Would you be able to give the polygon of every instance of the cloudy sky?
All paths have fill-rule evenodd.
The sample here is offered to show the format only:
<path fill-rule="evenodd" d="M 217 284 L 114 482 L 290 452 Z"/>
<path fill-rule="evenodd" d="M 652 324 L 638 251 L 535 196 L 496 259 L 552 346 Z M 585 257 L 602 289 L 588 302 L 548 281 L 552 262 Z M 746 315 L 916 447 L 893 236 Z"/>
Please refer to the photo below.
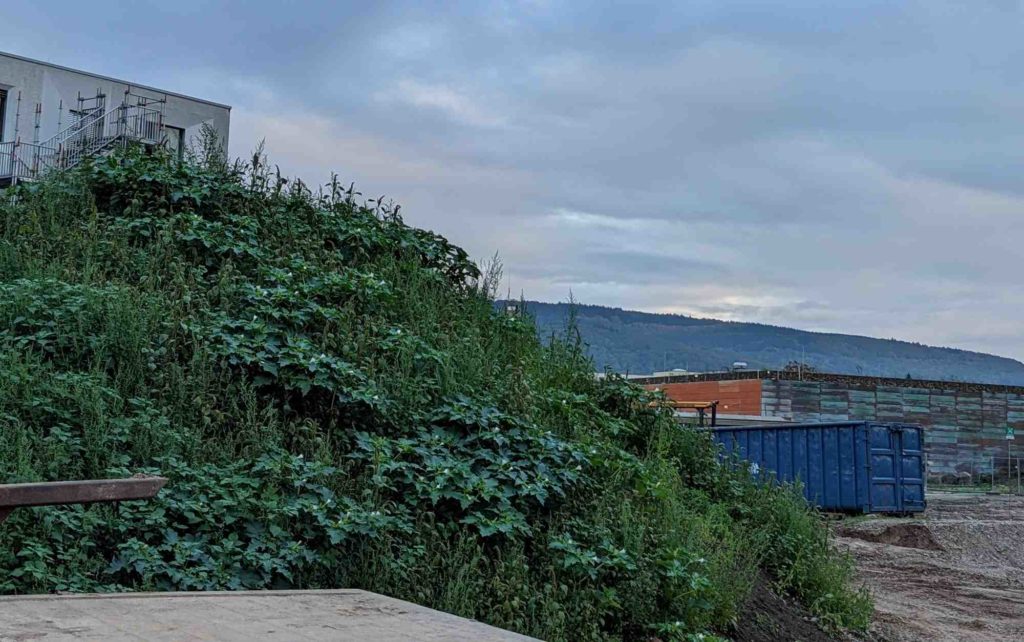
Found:
<path fill-rule="evenodd" d="M 582 302 L 921 341 L 1024 357 L 1024 46 L 1024 5 L 1017 0 L 835 1 L 595 3 L 545 1 L 444 3 L 136 1 L 131 3 L 4 0 L 0 49 L 233 104 L 231 152 L 242 156 L 264 137 L 272 161 L 310 181 L 324 181 L 332 170 L 373 198 L 383 193 L 401 203 L 408 222 L 443 233 L 481 259 L 500 252 L 512 295 L 556 302 L 572 294 Z"/>

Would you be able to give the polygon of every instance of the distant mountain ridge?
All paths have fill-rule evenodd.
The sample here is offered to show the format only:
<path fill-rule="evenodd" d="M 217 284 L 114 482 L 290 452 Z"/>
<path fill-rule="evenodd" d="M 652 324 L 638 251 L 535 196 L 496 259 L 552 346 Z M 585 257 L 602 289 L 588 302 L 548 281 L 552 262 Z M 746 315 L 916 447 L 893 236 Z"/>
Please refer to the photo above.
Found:
<path fill-rule="evenodd" d="M 732 322 L 670 314 L 657 314 L 591 305 L 578 305 L 574 306 L 579 329 L 597 368 L 638 374 L 681 368 L 693 371 L 721 370 L 736 361 L 746 361 L 750 368 L 778 369 L 791 361 L 801 361 L 825 372 L 903 378 L 910 374 L 913 378 L 1013 385 L 1024 385 L 1024 363 L 1009 358 L 954 348 L 929 346 L 910 342 L 851 335 L 813 332 L 755 323 Z M 526 313 L 534 317 L 541 335 L 563 332 L 570 309 L 569 304 L 526 301 Z"/>

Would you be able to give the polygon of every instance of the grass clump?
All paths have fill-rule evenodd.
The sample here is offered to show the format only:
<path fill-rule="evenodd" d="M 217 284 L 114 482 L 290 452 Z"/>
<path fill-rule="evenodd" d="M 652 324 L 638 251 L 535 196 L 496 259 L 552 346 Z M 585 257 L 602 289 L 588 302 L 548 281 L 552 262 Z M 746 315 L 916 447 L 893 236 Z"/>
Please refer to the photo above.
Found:
<path fill-rule="evenodd" d="M 316 191 L 268 172 L 261 156 L 229 166 L 215 159 L 178 163 L 136 148 L 18 190 L 0 205 L 0 480 L 13 482 L 160 473 L 171 480 L 156 501 L 17 511 L 0 529 L 0 592 L 362 587 L 550 640 L 688 639 L 728 630 L 759 572 L 767 575 L 834 627 L 864 628 L 871 601 L 851 587 L 850 564 L 832 550 L 820 520 L 790 490 L 763 486 L 722 466 L 708 436 L 679 426 L 651 395 L 614 376 L 598 381 L 579 339 L 540 341 L 531 322 L 494 311 L 496 268 L 482 273 L 463 251 L 438 235 L 405 225 L 397 209 L 332 182 Z"/>

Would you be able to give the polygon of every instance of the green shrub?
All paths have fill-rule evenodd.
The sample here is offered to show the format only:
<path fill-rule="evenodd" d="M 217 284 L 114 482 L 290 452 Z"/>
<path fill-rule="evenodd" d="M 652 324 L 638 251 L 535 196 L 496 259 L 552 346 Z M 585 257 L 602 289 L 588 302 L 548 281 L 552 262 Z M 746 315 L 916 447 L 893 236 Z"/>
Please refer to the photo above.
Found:
<path fill-rule="evenodd" d="M 851 588 L 850 563 L 831 549 L 825 528 L 790 490 L 764 487 L 720 464 L 709 436 L 677 425 L 670 413 L 651 406 L 654 396 L 613 375 L 599 381 L 570 320 L 565 339 L 539 340 L 529 320 L 505 315 L 493 307 L 497 268 L 482 271 L 445 238 L 404 225 L 396 207 L 369 200 L 335 181 L 316 191 L 267 172 L 260 155 L 247 164 L 179 163 L 134 148 L 36 184 L 20 186 L 0 203 L 0 478 L 10 481 L 119 476 L 154 471 L 171 478 L 166 490 L 149 503 L 19 510 L 0 529 L 0 592 L 363 587 L 552 640 L 694 639 L 729 628 L 760 572 L 803 601 L 830 626 L 864 628 L 871 611 L 869 598 Z"/>

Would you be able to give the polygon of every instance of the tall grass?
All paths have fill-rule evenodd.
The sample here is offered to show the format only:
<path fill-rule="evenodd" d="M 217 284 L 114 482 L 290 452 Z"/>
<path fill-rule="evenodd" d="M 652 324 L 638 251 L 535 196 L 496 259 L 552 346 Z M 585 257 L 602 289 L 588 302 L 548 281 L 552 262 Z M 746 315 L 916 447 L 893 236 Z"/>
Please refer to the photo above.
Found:
<path fill-rule="evenodd" d="M 832 548 L 818 518 L 789 490 L 765 487 L 720 465 L 707 435 L 678 427 L 669 413 L 649 405 L 654 397 L 613 376 L 599 382 L 570 321 L 565 337 L 540 341 L 530 321 L 494 310 L 497 263 L 482 273 L 461 250 L 439 236 L 404 225 L 396 207 L 362 198 L 335 180 L 315 191 L 267 171 L 261 155 L 229 167 L 210 158 L 179 164 L 137 149 L 19 189 L 0 206 L 0 479 L 13 482 L 161 472 L 172 482 L 152 503 L 20 510 L 0 529 L 0 592 L 271 588 L 363 587 L 551 640 L 676 639 L 730 628 L 759 572 L 802 601 L 832 627 L 864 628 L 871 600 L 851 587 L 851 568 Z"/>

